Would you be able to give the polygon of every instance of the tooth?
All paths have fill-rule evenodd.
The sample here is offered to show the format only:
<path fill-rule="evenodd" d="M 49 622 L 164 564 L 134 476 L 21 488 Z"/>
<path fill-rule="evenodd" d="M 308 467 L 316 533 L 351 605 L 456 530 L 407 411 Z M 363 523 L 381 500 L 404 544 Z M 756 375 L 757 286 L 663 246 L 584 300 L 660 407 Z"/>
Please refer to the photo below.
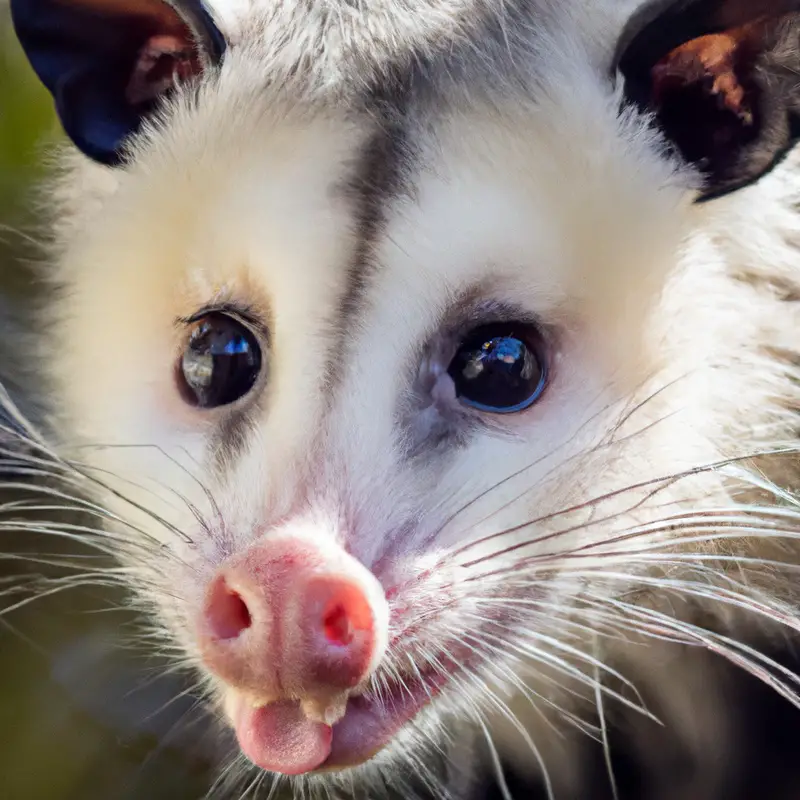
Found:
<path fill-rule="evenodd" d="M 345 715 L 348 699 L 348 695 L 345 691 L 337 695 L 318 698 L 311 697 L 301 700 L 301 709 L 304 715 L 310 720 L 331 726 L 340 720 Z"/>

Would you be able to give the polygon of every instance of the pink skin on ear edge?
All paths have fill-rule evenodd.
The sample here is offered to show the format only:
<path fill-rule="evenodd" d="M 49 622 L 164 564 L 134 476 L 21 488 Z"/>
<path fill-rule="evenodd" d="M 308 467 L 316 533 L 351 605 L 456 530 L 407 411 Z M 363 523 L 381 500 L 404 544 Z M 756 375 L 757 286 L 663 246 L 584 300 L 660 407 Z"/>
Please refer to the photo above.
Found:
<path fill-rule="evenodd" d="M 126 90 L 126 99 L 134 106 L 152 102 L 173 87 L 175 83 L 188 79 L 201 70 L 194 45 L 187 31 L 185 36 L 167 34 L 151 36 L 140 52 Z"/>

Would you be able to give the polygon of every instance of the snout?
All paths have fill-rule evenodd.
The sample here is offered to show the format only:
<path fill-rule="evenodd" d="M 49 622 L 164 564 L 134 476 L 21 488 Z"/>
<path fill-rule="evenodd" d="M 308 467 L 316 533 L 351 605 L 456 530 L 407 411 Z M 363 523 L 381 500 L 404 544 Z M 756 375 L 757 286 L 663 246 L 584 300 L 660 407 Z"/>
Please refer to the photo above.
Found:
<path fill-rule="evenodd" d="M 324 549 L 303 539 L 267 537 L 221 567 L 208 585 L 198 625 L 201 650 L 205 664 L 228 688 L 227 709 L 245 754 L 261 767 L 290 774 L 309 771 L 323 764 L 330 750 L 331 726 L 344 716 L 350 692 L 368 679 L 380 662 L 387 645 L 388 609 L 383 589 L 367 568 L 333 544 Z"/>

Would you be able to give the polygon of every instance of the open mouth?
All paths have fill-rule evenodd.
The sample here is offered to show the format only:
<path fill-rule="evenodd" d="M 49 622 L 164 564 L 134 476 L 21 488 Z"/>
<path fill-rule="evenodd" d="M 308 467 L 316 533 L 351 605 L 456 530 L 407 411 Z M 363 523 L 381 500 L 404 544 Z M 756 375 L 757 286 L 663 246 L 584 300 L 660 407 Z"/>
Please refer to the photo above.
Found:
<path fill-rule="evenodd" d="M 344 715 L 332 726 L 306 716 L 299 701 L 285 700 L 256 707 L 238 693 L 229 706 L 229 712 L 242 752 L 257 766 L 268 771 L 291 775 L 352 767 L 366 762 L 390 743 L 403 727 L 415 717 L 441 690 L 447 679 L 440 671 L 424 670 L 419 676 L 404 678 L 402 682 L 394 680 L 385 683 L 379 697 L 374 693 L 349 697 Z"/>

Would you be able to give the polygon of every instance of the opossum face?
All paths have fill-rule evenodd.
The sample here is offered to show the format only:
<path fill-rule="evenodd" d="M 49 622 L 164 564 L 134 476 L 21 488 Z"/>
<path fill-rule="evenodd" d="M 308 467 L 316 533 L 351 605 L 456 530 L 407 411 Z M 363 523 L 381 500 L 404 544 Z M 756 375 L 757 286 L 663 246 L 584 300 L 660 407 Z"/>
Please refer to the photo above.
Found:
<path fill-rule="evenodd" d="M 585 17 L 542 6 L 501 45 L 482 21 L 461 20 L 473 41 L 424 51 L 429 63 L 417 72 L 387 46 L 349 62 L 345 47 L 336 76 L 320 75 L 300 57 L 286 65 L 285 38 L 301 49 L 304 19 L 287 28 L 220 8 L 217 28 L 199 14 L 183 20 L 161 6 L 123 47 L 103 90 L 91 95 L 81 81 L 59 97 L 67 129 L 85 152 L 112 166 L 77 170 L 71 184 L 58 277 L 64 284 L 52 362 L 70 440 L 79 435 L 109 489 L 102 500 L 117 518 L 110 533 L 170 635 L 195 659 L 245 755 L 263 769 L 295 775 L 389 761 L 438 739 L 441 714 L 464 720 L 507 717 L 546 669 L 593 686 L 594 656 L 581 656 L 585 634 L 624 613 L 626 591 L 648 592 L 649 559 L 671 542 L 668 518 L 719 503 L 723 481 L 710 465 L 753 449 L 754 437 L 737 448 L 730 441 L 741 416 L 770 401 L 776 385 L 710 379 L 713 369 L 730 370 L 762 316 L 741 317 L 752 297 L 726 274 L 715 207 L 693 202 L 760 177 L 788 142 L 787 103 L 757 80 L 788 9 L 769 6 L 757 19 L 731 1 L 658 11 L 670 34 L 659 39 L 646 19 L 615 9 Z M 157 126 L 147 124 L 165 86 L 164 72 L 196 83 L 169 96 Z M 127 151 L 96 121 L 113 117 L 133 138 Z M 738 219 L 736 196 L 724 200 L 723 225 Z M 42 11 L 17 23 L 30 41 Z M 224 59 L 209 43 L 228 38 Z M 81 74 L 94 87 L 94 61 Z M 686 131 L 689 110 L 701 126 Z M 725 306 L 709 320 L 709 302 Z"/>

